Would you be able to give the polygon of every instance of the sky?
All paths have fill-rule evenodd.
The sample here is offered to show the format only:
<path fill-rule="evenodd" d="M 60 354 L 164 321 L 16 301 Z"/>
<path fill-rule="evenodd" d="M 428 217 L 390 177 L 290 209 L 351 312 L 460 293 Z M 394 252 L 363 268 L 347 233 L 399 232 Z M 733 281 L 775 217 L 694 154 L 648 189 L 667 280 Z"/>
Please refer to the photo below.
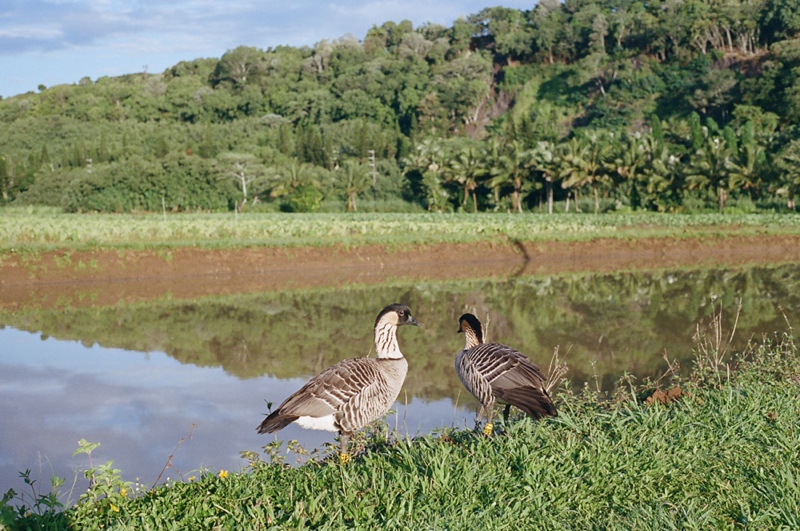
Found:
<path fill-rule="evenodd" d="M 311 46 L 323 40 L 333 40 L 349 34 L 362 41 L 370 27 L 389 21 L 411 20 L 415 28 L 429 22 L 450 27 L 455 20 L 497 5 L 528 10 L 536 3 L 532 0 L 504 0 L 500 3 L 491 0 L 101 0 L 1 0 L 0 5 L 0 96 L 7 97 L 61 84 L 72 84 L 87 76 L 94 81 L 101 77 L 143 72 L 159 73 L 179 62 L 202 58 L 219 58 L 227 51 L 243 45 L 264 49 L 281 45 L 296 46 Z"/>

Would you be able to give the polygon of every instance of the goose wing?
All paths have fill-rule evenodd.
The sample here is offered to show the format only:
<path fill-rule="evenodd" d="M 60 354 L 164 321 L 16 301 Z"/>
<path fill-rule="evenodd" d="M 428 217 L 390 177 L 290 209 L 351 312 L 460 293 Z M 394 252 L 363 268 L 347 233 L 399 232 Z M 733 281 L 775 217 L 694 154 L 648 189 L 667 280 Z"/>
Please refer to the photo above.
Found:
<path fill-rule="evenodd" d="M 259 433 L 269 433 L 279 430 L 301 417 L 319 418 L 333 415 L 340 419 L 345 408 L 351 409 L 353 404 L 370 398 L 376 391 L 381 377 L 374 360 L 366 358 L 353 358 L 344 360 L 326 369 L 312 378 L 300 389 L 289 397 L 261 423 L 258 429 Z"/>
<path fill-rule="evenodd" d="M 494 400 L 494 395 L 487 374 L 492 360 L 476 348 L 462 350 L 457 356 L 455 363 L 457 375 L 467 390 L 484 406 L 488 406 L 492 404 Z"/>
<path fill-rule="evenodd" d="M 557 415 L 556 410 L 549 396 L 544 387 L 546 379 L 538 366 L 530 361 L 525 355 L 510 347 L 502 344 L 491 343 L 479 345 L 471 350 L 471 359 L 476 371 L 480 372 L 491 388 L 492 395 L 499 400 L 517 407 L 535 418 L 539 418 L 546 415 Z"/>

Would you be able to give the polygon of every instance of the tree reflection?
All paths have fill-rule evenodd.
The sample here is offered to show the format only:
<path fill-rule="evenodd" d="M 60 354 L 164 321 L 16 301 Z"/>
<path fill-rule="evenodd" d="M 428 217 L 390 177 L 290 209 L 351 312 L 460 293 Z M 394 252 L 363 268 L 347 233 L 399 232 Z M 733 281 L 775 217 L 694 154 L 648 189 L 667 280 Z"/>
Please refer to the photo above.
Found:
<path fill-rule="evenodd" d="M 458 316 L 466 310 L 476 314 L 488 325 L 488 338 L 514 346 L 546 368 L 556 347 L 571 369 L 567 376 L 575 386 L 598 379 L 607 389 L 624 371 L 645 378 L 665 369 L 664 355 L 685 363 L 691 361 L 695 330 L 709 321 L 714 312 L 722 312 L 724 329 L 730 330 L 741 300 L 736 346 L 741 347 L 751 338 L 787 330 L 800 309 L 800 266 L 794 265 L 716 270 L 668 270 L 644 273 L 575 274 L 556 276 L 525 276 L 502 281 L 484 280 L 442 282 L 390 283 L 374 286 L 262 293 L 179 301 L 166 300 L 109 307 L 30 310 L 0 314 L 0 323 L 60 339 L 138 351 L 163 351 L 180 361 L 201 366 L 219 366 L 242 379 L 268 375 L 280 378 L 307 377 L 346 357 L 370 356 L 374 310 L 394 301 L 410 304 L 423 326 L 422 333 L 407 334 L 399 339 L 411 365 L 405 387 L 408 396 L 429 400 L 458 396 L 460 386 L 453 369 L 454 356 L 462 346 L 456 333 Z"/>

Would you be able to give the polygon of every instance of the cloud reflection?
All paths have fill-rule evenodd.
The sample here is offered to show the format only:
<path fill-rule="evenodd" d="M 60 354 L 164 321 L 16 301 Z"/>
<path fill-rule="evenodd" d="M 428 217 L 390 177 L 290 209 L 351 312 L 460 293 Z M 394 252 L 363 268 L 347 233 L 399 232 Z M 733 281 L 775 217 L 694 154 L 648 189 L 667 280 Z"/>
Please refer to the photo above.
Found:
<path fill-rule="evenodd" d="M 334 442 L 334 434 L 307 430 L 292 425 L 272 436 L 257 435 L 255 428 L 267 412 L 266 399 L 276 405 L 304 384 L 305 378 L 282 380 L 266 377 L 241 380 L 216 367 L 210 368 L 181 363 L 160 352 L 141 353 L 49 338 L 42 340 L 39 335 L 8 328 L 0 330 L 0 344 L 5 347 L 0 359 L 0 416 L 4 421 L 0 436 L 0 491 L 24 489 L 18 472 L 30 468 L 41 486 L 48 484 L 51 473 L 67 478 L 68 485 L 77 475 L 82 486 L 82 471 L 89 466 L 85 455 L 71 456 L 81 438 L 102 444 L 92 455 L 95 466 L 113 459 L 115 468 L 121 469 L 125 480 L 139 480 L 148 488 L 157 478 L 173 452 L 172 467 L 164 472 L 162 479 L 188 477 L 203 468 L 237 470 L 247 465 L 239 456 L 240 450 L 257 450 L 273 440 L 297 440 L 309 450 Z M 453 407 L 451 400 L 428 402 L 414 398 L 404 405 L 402 395 L 395 414 L 386 419 L 390 427 L 413 436 L 442 426 L 463 425 L 475 412 Z"/>

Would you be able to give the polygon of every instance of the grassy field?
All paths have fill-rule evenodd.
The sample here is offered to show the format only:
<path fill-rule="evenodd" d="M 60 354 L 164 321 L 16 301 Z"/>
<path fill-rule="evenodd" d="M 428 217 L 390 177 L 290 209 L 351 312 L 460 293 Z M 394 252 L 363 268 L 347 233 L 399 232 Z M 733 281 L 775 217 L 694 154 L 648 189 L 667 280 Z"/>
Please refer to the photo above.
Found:
<path fill-rule="evenodd" d="M 261 245 L 273 246 L 386 244 L 391 245 L 467 242 L 502 238 L 520 241 L 551 240 L 577 240 L 604 237 L 626 238 L 647 237 L 696 237 L 717 236 L 732 232 L 745 235 L 772 234 L 800 234 L 800 215 L 750 214 L 742 215 L 708 214 L 684 215 L 647 213 L 635 214 L 291 214 L 274 213 L 235 214 L 64 214 L 54 208 L 0 208 L 0 252 L 44 251 L 50 249 L 138 248 L 192 246 L 222 248 Z"/>
<path fill-rule="evenodd" d="M 800 401 L 796 398 L 800 372 L 800 355 L 790 333 L 752 346 L 727 364 L 710 339 L 700 345 L 691 377 L 665 377 L 660 383 L 663 390 L 680 388 L 671 401 L 653 400 L 654 383 L 623 380 L 611 398 L 586 389 L 581 393 L 561 392 L 558 396 L 559 417 L 541 422 L 517 421 L 490 438 L 473 431 L 449 430 L 412 440 L 395 439 L 381 424 L 359 439 L 365 450 L 345 466 L 336 459 L 308 455 L 294 446 L 292 453 L 269 444 L 263 454 L 247 453 L 250 465 L 240 472 L 211 470 L 154 489 L 125 482 L 112 463 L 94 467 L 87 475 L 94 480 L 77 504 L 63 509 L 57 495 L 29 494 L 23 507 L 13 508 L 9 497 L 0 504 L 0 529 L 338 529 L 348 527 L 359 529 L 800 529 Z M 305 462 L 302 466 L 286 466 L 287 457 Z M 93 447 L 84 444 L 80 451 L 90 454 Z"/>

